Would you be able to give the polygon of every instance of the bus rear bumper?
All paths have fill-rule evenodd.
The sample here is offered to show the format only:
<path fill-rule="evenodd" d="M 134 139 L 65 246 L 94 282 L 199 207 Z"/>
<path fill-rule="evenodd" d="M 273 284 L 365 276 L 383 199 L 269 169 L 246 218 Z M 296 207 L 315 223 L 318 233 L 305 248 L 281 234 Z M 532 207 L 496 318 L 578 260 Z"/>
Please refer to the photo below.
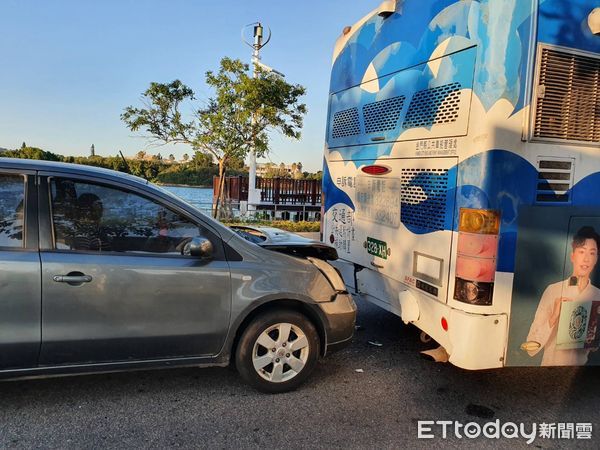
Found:
<path fill-rule="evenodd" d="M 399 296 L 400 316 L 407 323 L 412 323 L 430 336 L 446 349 L 449 356 L 449 362 L 461 368 L 472 370 L 496 368 L 503 367 L 508 333 L 508 317 L 504 314 L 496 314 L 488 315 L 467 313 L 426 297 L 414 295 L 411 291 L 402 291 Z"/>

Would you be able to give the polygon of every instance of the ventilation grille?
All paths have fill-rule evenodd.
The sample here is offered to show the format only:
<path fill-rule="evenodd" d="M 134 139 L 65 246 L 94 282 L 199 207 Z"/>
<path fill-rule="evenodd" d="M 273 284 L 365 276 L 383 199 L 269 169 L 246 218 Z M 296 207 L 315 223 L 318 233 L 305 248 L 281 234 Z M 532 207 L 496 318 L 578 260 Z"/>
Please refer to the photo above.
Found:
<path fill-rule="evenodd" d="M 360 134 L 360 129 L 358 108 L 354 107 L 354 108 L 344 110 L 334 113 L 334 116 L 332 128 L 332 138 L 336 139 L 337 138 L 351 136 Z"/>
<path fill-rule="evenodd" d="M 441 169 L 402 169 L 401 178 L 402 187 L 401 192 L 401 221 L 406 224 L 432 231 L 445 229 L 446 207 L 447 207 L 448 171 Z"/>
<path fill-rule="evenodd" d="M 600 142 L 600 59 L 572 54 L 567 52 L 548 49 L 542 49 L 534 132 L 534 137 L 571 140 L 589 142 Z"/>
<path fill-rule="evenodd" d="M 457 120 L 459 113 L 459 107 L 461 91 L 461 84 L 457 82 L 417 92 L 412 98 L 403 126 L 405 129 L 451 123 Z"/>
<path fill-rule="evenodd" d="M 563 159 L 549 158 L 538 160 L 538 174 L 536 196 L 536 202 L 541 203 L 566 203 L 570 202 L 570 191 L 573 181 L 573 160 L 565 158 Z"/>
<path fill-rule="evenodd" d="M 396 128 L 404 103 L 405 99 L 404 95 L 395 97 L 367 104 L 363 108 L 363 112 L 365 124 L 365 132 L 368 133 L 380 132 L 392 130 Z"/>

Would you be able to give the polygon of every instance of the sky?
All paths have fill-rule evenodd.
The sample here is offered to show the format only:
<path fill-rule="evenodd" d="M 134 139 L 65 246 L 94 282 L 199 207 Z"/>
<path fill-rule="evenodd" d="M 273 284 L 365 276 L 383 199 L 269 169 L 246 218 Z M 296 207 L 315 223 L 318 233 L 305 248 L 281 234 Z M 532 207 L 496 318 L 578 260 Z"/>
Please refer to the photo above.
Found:
<path fill-rule="evenodd" d="M 378 5 L 379 0 L 305 0 L 299 1 L 277 0 L 102 0 L 0 0 L 0 147 L 12 149 L 25 144 L 64 155 L 87 155 L 93 143 L 99 156 L 115 155 L 120 149 L 125 155 L 133 155 L 140 150 L 179 157 L 192 150 L 185 146 L 152 147 L 143 137 L 128 130 L 119 117 L 127 105 L 139 106 L 142 92 L 153 82 L 166 82 L 179 79 L 192 88 L 201 102 L 213 94 L 203 81 L 206 70 L 216 70 L 223 55 L 250 62 L 251 49 L 241 41 L 241 29 L 248 24 L 259 21 L 272 30 L 272 40 L 261 52 L 262 62 L 284 73 L 288 82 L 303 84 L 308 90 L 303 100 L 308 106 L 301 141 L 292 141 L 277 134 L 272 135 L 270 160 L 276 163 L 301 161 L 307 171 L 321 170 L 325 132 L 329 77 L 334 43 L 344 27 L 353 24 Z"/>

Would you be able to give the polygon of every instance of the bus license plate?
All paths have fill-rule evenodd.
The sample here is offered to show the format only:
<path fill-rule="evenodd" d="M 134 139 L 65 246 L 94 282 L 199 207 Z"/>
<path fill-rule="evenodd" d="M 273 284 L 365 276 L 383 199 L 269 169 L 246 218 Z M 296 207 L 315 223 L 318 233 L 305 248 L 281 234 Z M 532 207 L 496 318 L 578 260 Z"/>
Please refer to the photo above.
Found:
<path fill-rule="evenodd" d="M 388 253 L 387 242 L 383 241 L 369 237 L 367 237 L 367 250 L 369 254 L 376 256 L 383 259 L 387 259 Z"/>

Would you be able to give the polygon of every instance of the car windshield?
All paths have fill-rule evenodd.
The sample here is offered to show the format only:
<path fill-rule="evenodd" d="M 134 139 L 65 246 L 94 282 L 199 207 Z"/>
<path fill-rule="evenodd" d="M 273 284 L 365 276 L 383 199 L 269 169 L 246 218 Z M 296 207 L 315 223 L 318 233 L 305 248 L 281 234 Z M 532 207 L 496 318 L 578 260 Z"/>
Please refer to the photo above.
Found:
<path fill-rule="evenodd" d="M 253 229 L 245 227 L 231 226 L 230 228 L 237 234 L 246 240 L 255 244 L 259 244 L 267 240 L 267 236 L 263 233 L 258 230 Z"/>

